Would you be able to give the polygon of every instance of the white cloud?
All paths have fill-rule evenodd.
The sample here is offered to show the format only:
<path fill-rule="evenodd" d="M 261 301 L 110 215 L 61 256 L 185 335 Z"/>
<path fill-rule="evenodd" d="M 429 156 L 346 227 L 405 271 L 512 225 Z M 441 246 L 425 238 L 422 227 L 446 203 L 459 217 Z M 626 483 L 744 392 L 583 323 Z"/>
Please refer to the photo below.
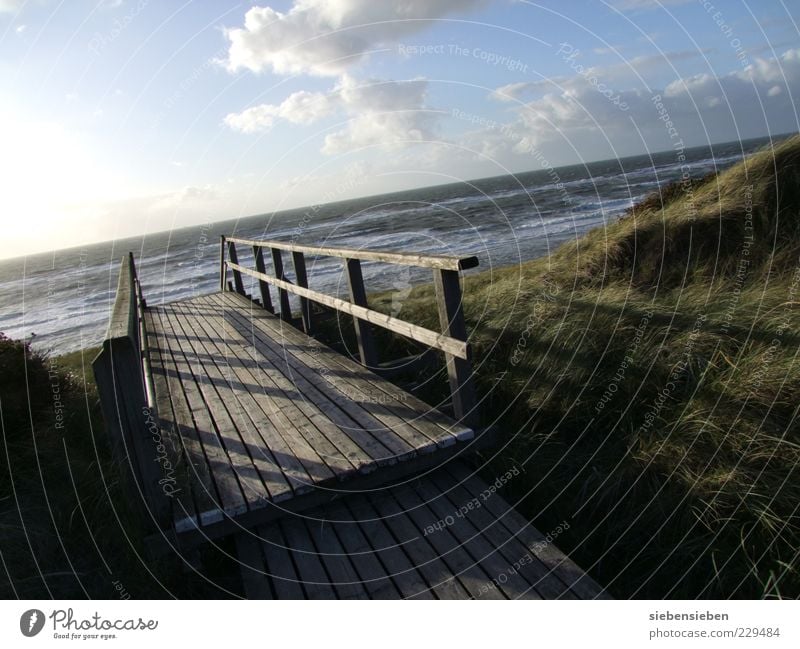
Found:
<path fill-rule="evenodd" d="M 404 144 L 430 137 L 434 126 L 434 114 L 424 107 L 427 84 L 426 80 L 370 82 L 362 85 L 349 77 L 344 77 L 339 88 L 339 95 L 345 109 L 351 117 L 346 128 L 326 136 L 322 152 L 329 154 L 339 153 L 357 148 L 378 145 L 384 148 L 395 148 Z"/>
<path fill-rule="evenodd" d="M 257 73 L 268 68 L 280 74 L 307 73 L 326 76 L 336 76 L 371 52 L 410 36 L 427 26 L 426 19 L 436 19 L 455 12 L 467 11 L 486 3 L 487 0 L 296 0 L 285 14 L 268 7 L 255 6 L 246 12 L 244 27 L 225 30 L 230 43 L 226 65 L 232 71 L 247 69 Z"/>
<path fill-rule="evenodd" d="M 757 59 L 745 69 L 718 76 L 708 73 L 698 74 L 669 83 L 663 90 L 654 89 L 654 94 L 660 94 L 669 117 L 687 142 L 709 137 L 713 140 L 732 140 L 740 133 L 744 136 L 759 134 L 767 130 L 778 133 L 798 129 L 791 98 L 800 95 L 800 49 L 788 51 L 776 59 Z M 604 135 L 617 142 L 628 142 L 635 137 L 631 119 L 661 147 L 672 144 L 654 106 L 651 94 L 642 89 L 614 91 L 628 108 L 622 110 L 583 78 L 576 78 L 567 83 L 563 91 L 546 93 L 518 109 L 518 119 L 511 131 L 525 133 L 515 144 L 520 149 L 555 141 L 574 141 L 579 151 L 588 138 L 598 142 Z M 508 97 L 530 88 L 504 87 L 495 92 Z"/>
<path fill-rule="evenodd" d="M 0 13 L 17 13 L 22 6 L 26 0 L 0 0 Z"/>
<path fill-rule="evenodd" d="M 188 186 L 176 191 L 151 198 L 146 212 L 159 214 L 184 209 L 197 209 L 219 201 L 220 195 L 218 188 L 212 184 L 200 187 L 194 186 Z"/>
<path fill-rule="evenodd" d="M 649 10 L 687 4 L 694 0 L 617 0 L 611 4 L 621 11 L 634 11 Z"/>
<path fill-rule="evenodd" d="M 262 132 L 270 130 L 277 119 L 282 119 L 297 124 L 310 124 L 327 115 L 332 111 L 336 102 L 336 92 L 329 94 L 300 91 L 292 94 L 280 104 L 261 104 L 247 109 L 239 113 L 231 113 L 225 117 L 224 122 L 233 129 L 245 133 L 251 133 Z"/>
<path fill-rule="evenodd" d="M 570 63 L 583 73 L 570 77 L 551 77 L 547 79 L 525 82 L 518 82 L 499 87 L 490 94 L 491 98 L 503 101 L 515 101 L 560 89 L 564 92 L 578 92 L 589 85 L 588 78 L 595 77 L 604 84 L 618 86 L 639 79 L 647 80 L 648 76 L 671 69 L 677 63 L 703 57 L 710 51 L 705 49 L 702 50 L 685 50 L 633 57 L 610 65 L 577 68 L 580 64 L 574 62 Z"/>
<path fill-rule="evenodd" d="M 400 81 L 371 80 L 362 83 L 345 74 L 330 93 L 296 92 L 279 104 L 263 104 L 249 108 L 240 113 L 230 113 L 223 121 L 232 129 L 245 133 L 266 132 L 280 119 L 293 123 L 310 124 L 336 111 L 341 111 L 350 118 L 346 127 L 325 137 L 322 152 L 328 154 L 334 154 L 362 147 L 377 145 L 387 148 L 394 148 L 410 141 L 425 139 L 432 135 L 436 115 L 424 105 L 428 82 L 423 79 Z"/>

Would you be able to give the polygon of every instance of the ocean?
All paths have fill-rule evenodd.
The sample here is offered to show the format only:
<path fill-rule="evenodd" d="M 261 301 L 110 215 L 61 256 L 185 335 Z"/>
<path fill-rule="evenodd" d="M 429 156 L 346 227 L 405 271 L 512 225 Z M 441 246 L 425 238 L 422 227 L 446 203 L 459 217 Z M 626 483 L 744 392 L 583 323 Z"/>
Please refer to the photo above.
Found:
<path fill-rule="evenodd" d="M 115 292 L 120 259 L 133 250 L 145 297 L 151 305 L 215 291 L 219 282 L 219 234 L 261 239 L 281 239 L 304 243 L 343 247 L 410 251 L 461 256 L 478 255 L 481 270 L 515 264 L 548 254 L 563 242 L 616 219 L 630 207 L 661 186 L 681 178 L 683 171 L 674 151 L 528 172 L 425 188 L 212 223 L 138 237 L 0 261 L 0 331 L 10 337 L 30 339 L 35 348 L 55 355 L 101 344 Z M 689 174 L 694 178 L 725 168 L 770 142 L 767 137 L 685 150 Z M 430 272 L 369 263 L 363 267 L 367 291 L 402 289 L 419 282 L 430 281 Z M 340 259 L 307 258 L 310 288 L 337 295 L 347 292 Z M 248 256 L 241 252 L 239 260 L 250 265 Z"/>

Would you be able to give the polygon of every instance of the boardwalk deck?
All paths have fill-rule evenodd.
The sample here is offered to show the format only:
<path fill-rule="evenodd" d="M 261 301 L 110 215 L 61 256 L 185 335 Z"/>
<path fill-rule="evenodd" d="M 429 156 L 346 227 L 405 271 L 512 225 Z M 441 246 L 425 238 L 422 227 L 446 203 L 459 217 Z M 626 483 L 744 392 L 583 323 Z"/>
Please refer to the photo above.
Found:
<path fill-rule="evenodd" d="M 457 459 L 399 486 L 351 496 L 237 535 L 236 541 L 246 595 L 251 598 L 276 599 L 605 599 L 609 595 L 551 543 Z"/>
<path fill-rule="evenodd" d="M 158 420 L 162 429 L 181 431 L 171 462 L 190 469 L 183 481 L 193 497 L 173 508 L 173 523 L 178 534 L 203 528 L 203 534 L 215 535 L 220 524 L 243 518 L 247 524 L 271 519 L 284 509 L 295 510 L 359 487 L 358 477 L 370 475 L 380 467 L 394 467 L 393 476 L 418 469 L 412 459 L 434 454 L 437 461 L 464 450 L 474 438 L 474 432 L 361 366 L 290 326 L 237 293 L 225 292 L 147 308 L 144 315 Z"/>
<path fill-rule="evenodd" d="M 222 238 L 220 292 L 147 307 L 131 255 L 124 261 L 106 340 L 93 365 L 114 455 L 128 474 L 128 483 L 150 524 L 149 548 L 156 553 L 172 548 L 180 552 L 218 537 L 235 535 L 246 595 L 269 598 L 604 598 L 602 590 L 464 465 L 459 457 L 471 453 L 487 434 L 474 426 L 478 419 L 470 362 L 471 354 L 462 311 L 458 270 L 475 266 L 478 260 L 323 248 Z M 359 259 L 417 264 L 434 269 L 441 333 L 369 309 Z M 453 419 L 373 372 L 379 368 L 372 329 L 376 325 L 442 352 L 451 389 Z M 312 301 L 353 317 L 361 363 L 355 362 L 311 337 L 315 317 Z M 309 288 L 303 252 L 342 256 L 352 301 L 328 297 Z M 239 264 L 234 242 L 252 244 L 256 271 Z M 286 279 L 280 250 L 292 251 L 296 283 Z M 261 304 L 247 297 L 242 274 L 258 281 Z M 301 297 L 301 319 L 292 318 L 289 291 Z M 266 274 L 263 247 L 269 247 L 276 276 Z M 234 272 L 234 282 L 227 283 L 227 270 Z M 269 286 L 279 291 L 273 302 Z"/>

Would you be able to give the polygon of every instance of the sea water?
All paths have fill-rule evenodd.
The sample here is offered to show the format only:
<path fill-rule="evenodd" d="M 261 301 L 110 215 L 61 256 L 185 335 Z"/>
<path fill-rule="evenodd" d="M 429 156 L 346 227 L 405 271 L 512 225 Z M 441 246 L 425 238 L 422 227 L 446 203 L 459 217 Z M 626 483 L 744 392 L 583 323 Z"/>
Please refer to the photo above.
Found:
<path fill-rule="evenodd" d="M 219 234 L 353 248 L 392 250 L 461 256 L 478 255 L 481 269 L 511 265 L 546 255 L 564 242 L 620 217 L 628 208 L 661 186 L 679 179 L 686 170 L 695 178 L 727 167 L 769 142 L 766 138 L 685 150 L 688 167 L 682 168 L 673 151 L 456 183 L 236 219 L 30 256 L 0 262 L 0 331 L 11 337 L 30 339 L 35 348 L 58 355 L 102 342 L 116 288 L 120 259 L 132 250 L 148 304 L 172 301 L 217 290 L 219 282 Z M 366 262 L 363 267 L 367 291 L 398 290 L 432 279 L 429 271 Z M 347 294 L 341 259 L 307 257 L 310 288 L 335 295 Z M 252 265 L 251 251 L 239 250 L 240 262 Z M 291 280 L 291 263 L 287 257 L 284 264 Z"/>

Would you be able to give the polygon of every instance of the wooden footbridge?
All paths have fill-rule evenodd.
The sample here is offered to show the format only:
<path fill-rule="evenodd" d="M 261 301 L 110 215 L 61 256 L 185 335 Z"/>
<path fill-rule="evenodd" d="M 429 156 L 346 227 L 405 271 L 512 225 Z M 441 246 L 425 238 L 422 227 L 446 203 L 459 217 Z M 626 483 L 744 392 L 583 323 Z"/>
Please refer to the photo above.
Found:
<path fill-rule="evenodd" d="M 126 469 L 132 491 L 147 520 L 149 546 L 153 552 L 182 552 L 227 535 L 235 538 L 245 597 L 275 598 L 604 598 L 605 592 L 496 494 L 504 476 L 488 485 L 469 466 L 469 456 L 489 439 L 479 425 L 467 335 L 461 306 L 460 271 L 477 266 L 477 259 L 317 247 L 222 237 L 219 292 L 161 305 L 147 306 L 131 254 L 123 260 L 106 340 L 93 366 L 115 456 Z M 361 267 L 361 261 L 432 268 L 442 331 L 432 331 L 369 308 Z M 389 381 L 376 353 L 373 327 L 380 327 L 418 342 L 444 355 L 452 397 L 448 414 L 432 407 Z M 310 289 L 305 256 L 341 258 L 349 289 L 349 301 Z M 339 312 L 352 319 L 360 357 L 356 361 L 313 338 L 324 313 Z M 237 244 L 252 251 L 252 267 L 239 263 Z M 283 253 L 292 254 L 292 279 L 284 268 Z M 299 300 L 299 318 L 292 313 L 291 293 Z M 244 277 L 252 278 L 254 297 L 247 292 Z"/>

